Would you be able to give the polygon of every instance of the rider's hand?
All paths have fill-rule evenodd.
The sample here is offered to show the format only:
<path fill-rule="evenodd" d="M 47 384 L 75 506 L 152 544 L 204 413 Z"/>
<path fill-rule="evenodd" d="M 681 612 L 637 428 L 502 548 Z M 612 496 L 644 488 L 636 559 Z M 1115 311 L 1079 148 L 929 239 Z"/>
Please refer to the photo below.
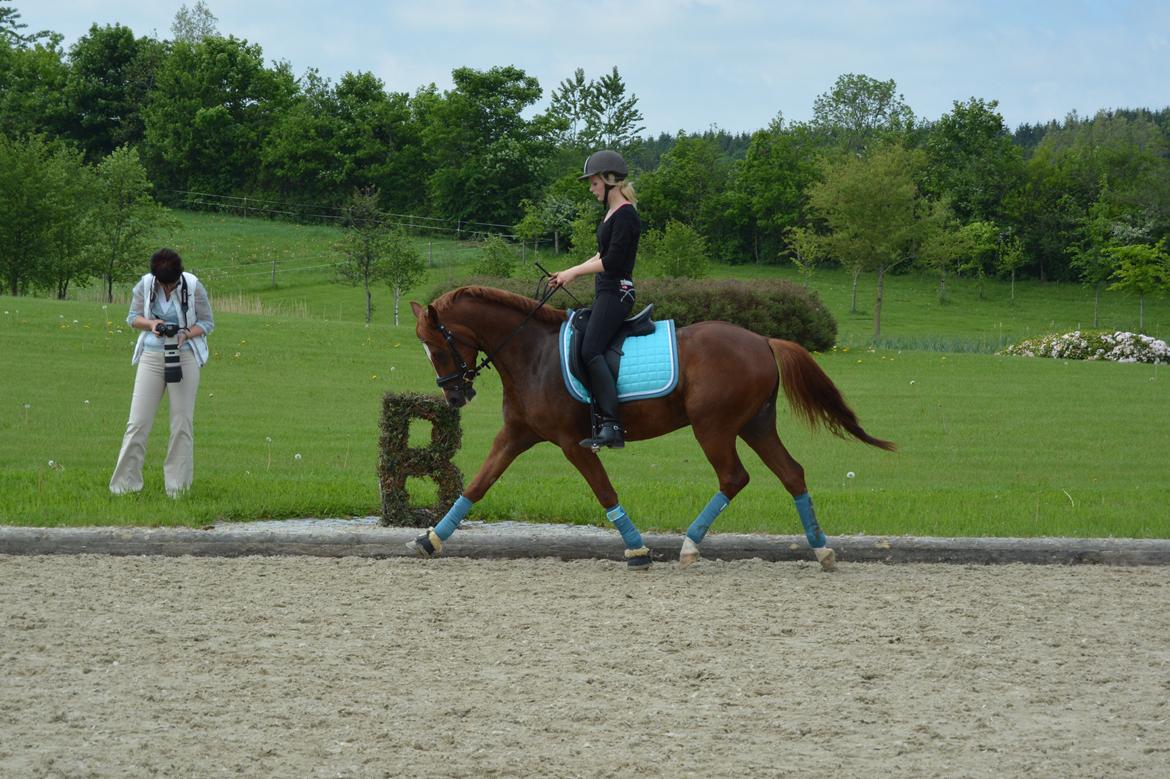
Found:
<path fill-rule="evenodd" d="M 549 278 L 549 285 L 553 287 L 561 287 L 566 286 L 573 280 L 574 276 L 570 270 L 561 271 L 552 273 Z"/>

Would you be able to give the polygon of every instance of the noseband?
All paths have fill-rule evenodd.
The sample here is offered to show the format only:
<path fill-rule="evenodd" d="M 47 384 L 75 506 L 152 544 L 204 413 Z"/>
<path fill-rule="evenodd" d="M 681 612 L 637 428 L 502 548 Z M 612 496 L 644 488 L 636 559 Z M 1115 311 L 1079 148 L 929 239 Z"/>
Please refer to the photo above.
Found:
<path fill-rule="evenodd" d="M 468 400 L 475 396 L 475 391 L 472 383 L 479 373 L 490 366 L 492 357 L 488 356 L 475 368 L 470 368 L 456 346 L 457 337 L 436 318 L 436 324 L 437 328 L 446 341 L 457 370 L 449 374 L 437 378 L 436 382 L 440 389 L 445 389 L 447 385 L 460 381 L 460 388 Z"/>

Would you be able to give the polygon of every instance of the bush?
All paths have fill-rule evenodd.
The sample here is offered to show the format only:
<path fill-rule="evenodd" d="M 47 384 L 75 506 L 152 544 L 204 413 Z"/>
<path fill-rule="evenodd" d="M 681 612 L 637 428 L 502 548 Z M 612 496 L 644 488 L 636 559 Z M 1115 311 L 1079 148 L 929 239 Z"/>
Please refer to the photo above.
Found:
<path fill-rule="evenodd" d="M 483 241 L 480 255 L 472 266 L 472 272 L 479 275 L 509 278 L 514 273 L 517 263 L 516 255 L 513 249 L 501 236 L 492 234 Z"/>
<path fill-rule="evenodd" d="M 679 327 L 707 320 L 721 320 L 735 324 L 763 335 L 795 341 L 811 351 L 823 351 L 832 348 L 836 340 L 837 328 L 835 320 L 816 294 L 800 285 L 780 280 L 762 280 L 749 283 L 731 280 L 643 279 L 636 281 L 637 297 L 636 311 L 650 303 L 655 304 L 655 319 L 674 319 Z M 432 290 L 431 300 L 456 287 L 467 285 L 493 286 L 530 297 L 534 295 L 535 280 L 528 280 L 475 276 L 458 283 L 449 280 Z M 592 301 L 592 277 L 585 277 L 574 282 L 569 289 L 584 306 Z M 580 307 L 563 291 L 558 291 L 550 301 L 550 305 L 561 307 Z"/>
<path fill-rule="evenodd" d="M 709 264 L 709 254 L 706 242 L 701 235 L 688 225 L 671 219 L 664 231 L 652 231 L 641 237 L 640 247 L 645 253 L 650 261 L 648 270 L 653 274 L 671 278 L 701 278 L 707 275 Z"/>
<path fill-rule="evenodd" d="M 1001 354 L 1030 357 L 1043 357 L 1078 360 L 1105 360 L 1126 363 L 1170 364 L 1170 347 L 1166 342 L 1145 335 L 1119 331 L 1074 331 L 1066 334 L 1043 336 L 1026 340 L 1005 349 Z"/>

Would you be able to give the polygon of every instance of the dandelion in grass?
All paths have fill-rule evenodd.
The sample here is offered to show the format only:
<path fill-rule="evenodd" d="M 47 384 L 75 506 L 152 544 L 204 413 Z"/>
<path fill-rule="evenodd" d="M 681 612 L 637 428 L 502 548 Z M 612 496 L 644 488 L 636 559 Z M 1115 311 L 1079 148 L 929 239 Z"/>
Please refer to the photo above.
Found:
<path fill-rule="evenodd" d="M 294 454 L 294 461 L 299 463 L 302 459 L 302 455 L 299 452 Z"/>
<path fill-rule="evenodd" d="M 267 453 L 267 459 L 266 470 L 270 470 L 271 465 L 272 453 L 272 438 L 270 437 L 266 437 Z"/>
<path fill-rule="evenodd" d="M 848 479 L 854 479 L 856 475 L 854 471 L 848 471 L 846 475 L 847 480 Z"/>

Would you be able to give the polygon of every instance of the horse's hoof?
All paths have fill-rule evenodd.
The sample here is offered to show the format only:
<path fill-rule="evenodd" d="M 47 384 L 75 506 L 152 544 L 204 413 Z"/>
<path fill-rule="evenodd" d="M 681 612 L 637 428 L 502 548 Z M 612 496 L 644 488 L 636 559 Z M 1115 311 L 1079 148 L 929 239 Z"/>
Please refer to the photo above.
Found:
<path fill-rule="evenodd" d="M 627 549 L 624 554 L 627 561 L 628 569 L 634 571 L 647 571 L 652 564 L 651 551 L 645 546 L 638 549 Z"/>
<path fill-rule="evenodd" d="M 421 558 L 432 558 L 437 556 L 441 553 L 442 543 L 436 533 L 432 530 L 428 530 L 413 541 L 406 543 L 405 546 Z"/>
<path fill-rule="evenodd" d="M 685 568 L 699 561 L 701 557 L 698 545 L 693 542 L 689 537 L 684 537 L 684 539 L 679 559 L 680 568 Z"/>
<path fill-rule="evenodd" d="M 833 549 L 826 547 L 814 549 L 816 557 L 821 566 L 823 571 L 830 572 L 836 570 L 836 557 Z"/>

